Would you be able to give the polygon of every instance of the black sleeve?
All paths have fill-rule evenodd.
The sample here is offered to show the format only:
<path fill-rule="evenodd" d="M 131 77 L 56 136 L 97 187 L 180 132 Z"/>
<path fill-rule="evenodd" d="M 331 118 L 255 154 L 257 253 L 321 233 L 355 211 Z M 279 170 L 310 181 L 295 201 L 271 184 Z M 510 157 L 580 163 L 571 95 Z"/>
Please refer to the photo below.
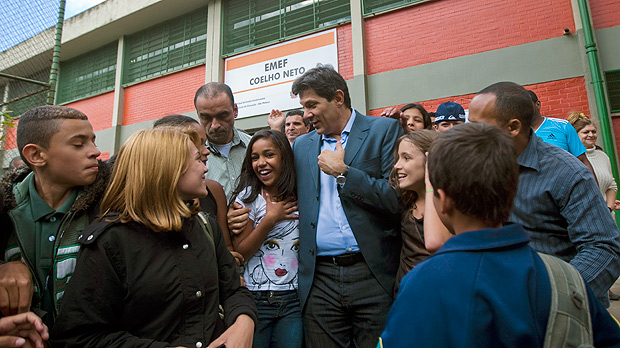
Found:
<path fill-rule="evenodd" d="M 143 339 L 132 335 L 125 331 L 118 331 L 114 324 L 120 321 L 118 317 L 121 312 L 122 301 L 126 293 L 126 289 L 124 285 L 124 262 L 111 244 L 107 246 L 100 238 L 94 243 L 87 245 L 82 245 L 76 268 L 63 299 L 56 323 L 50 335 L 50 343 L 52 347 L 75 347 L 88 348 L 93 347 L 122 348 L 163 348 L 169 345 L 164 342 L 157 342 L 152 339 Z"/>
<path fill-rule="evenodd" d="M 217 222 L 213 218 L 209 216 L 209 221 L 212 227 L 217 256 L 219 275 L 219 291 L 220 303 L 224 310 L 226 326 L 231 326 L 239 315 L 245 314 L 252 318 L 255 323 L 257 322 L 257 316 L 256 307 L 249 291 L 247 288 L 240 286 L 240 278 L 235 260 L 226 247 L 221 230 Z"/>

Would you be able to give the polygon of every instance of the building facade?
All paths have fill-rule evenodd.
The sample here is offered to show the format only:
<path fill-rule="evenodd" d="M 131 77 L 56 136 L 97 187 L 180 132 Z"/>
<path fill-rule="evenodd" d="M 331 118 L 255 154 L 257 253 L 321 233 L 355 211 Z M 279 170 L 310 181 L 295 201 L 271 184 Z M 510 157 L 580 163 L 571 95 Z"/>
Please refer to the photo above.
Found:
<path fill-rule="evenodd" d="M 514 81 L 537 93 L 542 104 L 541 114 L 564 119 L 569 111 L 575 110 L 599 118 L 581 15 L 584 2 L 588 10 L 604 84 L 604 94 L 615 135 L 620 132 L 620 101 L 620 0 L 523 0 L 514 2 L 501 0 L 314 0 L 108 0 L 97 6 L 65 21 L 62 41 L 60 74 L 55 103 L 73 107 L 86 113 L 94 126 L 103 158 L 115 153 L 126 138 L 136 130 L 151 126 L 153 120 L 171 114 L 194 115 L 193 94 L 199 86 L 210 81 L 224 81 L 225 60 L 244 54 L 327 30 L 336 30 L 338 70 L 348 82 L 354 107 L 365 114 L 378 115 L 386 107 L 420 101 L 430 112 L 447 99 L 458 102 L 467 109 L 471 99 L 477 91 L 497 81 Z M 267 126 L 266 114 L 238 118 L 236 127 L 251 131 Z M 20 61 L 9 61 L 15 47 L 2 53 L 1 72 Z"/>

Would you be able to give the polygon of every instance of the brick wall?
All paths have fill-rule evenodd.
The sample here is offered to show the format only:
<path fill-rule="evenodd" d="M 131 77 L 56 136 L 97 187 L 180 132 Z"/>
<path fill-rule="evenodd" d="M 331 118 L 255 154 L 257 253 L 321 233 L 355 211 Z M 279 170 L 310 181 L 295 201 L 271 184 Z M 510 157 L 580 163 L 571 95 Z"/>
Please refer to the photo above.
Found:
<path fill-rule="evenodd" d="M 18 119 L 13 122 L 15 126 L 16 127 L 7 127 L 6 130 L 6 135 L 4 139 L 4 149 L 6 150 L 17 149 L 16 136 L 17 125 L 19 120 Z"/>
<path fill-rule="evenodd" d="M 125 89 L 125 99 L 123 125 L 128 125 L 156 119 L 172 114 L 179 114 L 192 111 L 194 110 L 193 100 L 196 90 L 205 83 L 205 65 L 195 67 L 130 86 Z"/>
<path fill-rule="evenodd" d="M 353 79 L 353 69 L 352 36 L 352 30 L 350 24 L 346 24 L 337 28 L 338 65 L 338 70 L 341 75 L 346 79 Z"/>
<path fill-rule="evenodd" d="M 575 29 L 570 0 L 522 0 L 516 1 L 494 0 L 451 0 L 449 1 L 432 1 L 408 7 L 371 18 L 365 21 L 368 54 L 367 65 L 368 73 L 372 74 L 498 49 L 562 36 L 564 28 Z M 610 2 L 618 0 L 606 0 Z"/>
<path fill-rule="evenodd" d="M 524 87 L 533 91 L 536 93 L 541 103 L 541 114 L 544 116 L 566 119 L 568 112 L 575 110 L 589 114 L 589 104 L 586 90 L 585 81 L 583 77 L 572 78 L 525 86 Z M 419 102 L 429 111 L 435 111 L 440 104 L 446 101 L 452 101 L 457 102 L 467 109 L 471 100 L 476 94 L 465 94 L 467 95 L 454 96 L 424 101 L 410 101 L 413 102 Z M 369 114 L 375 116 L 379 116 L 383 108 L 371 110 Z M 401 104 L 396 107 L 401 107 L 406 104 Z"/>
<path fill-rule="evenodd" d="M 114 90 L 103 94 L 73 102 L 65 105 L 81 111 L 87 115 L 93 127 L 94 131 L 104 130 L 110 128 L 112 125 L 113 108 L 114 98 Z"/>
<path fill-rule="evenodd" d="M 602 29 L 620 25 L 620 1 L 616 0 L 589 0 L 590 5 L 591 13 L 593 24 L 595 29 Z"/>

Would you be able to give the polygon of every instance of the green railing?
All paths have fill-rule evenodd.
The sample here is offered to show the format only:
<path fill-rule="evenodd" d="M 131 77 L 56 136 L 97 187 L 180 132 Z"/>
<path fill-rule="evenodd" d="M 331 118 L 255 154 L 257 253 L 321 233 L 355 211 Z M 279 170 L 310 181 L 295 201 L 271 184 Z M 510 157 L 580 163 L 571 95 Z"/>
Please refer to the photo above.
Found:
<path fill-rule="evenodd" d="M 615 113 L 620 111 L 620 70 L 609 71 L 605 72 L 605 77 L 609 100 L 611 111 Z"/>
<path fill-rule="evenodd" d="M 350 20 L 350 7 L 349 0 L 231 0 L 223 2 L 222 33 L 222 54 L 227 55 L 240 52 L 288 38 L 336 25 Z"/>
<path fill-rule="evenodd" d="M 127 37 L 125 41 L 125 55 L 124 59 L 123 84 L 127 84 L 147 79 L 206 62 L 207 11 L 206 7 L 163 23 Z"/>
<path fill-rule="evenodd" d="M 57 99 L 57 104 L 65 103 L 109 91 L 114 89 L 117 53 L 117 41 L 109 44 L 75 58 L 61 63 L 60 76 Z"/>
<path fill-rule="evenodd" d="M 367 15 L 379 12 L 388 10 L 410 4 L 420 2 L 425 0 L 362 0 L 363 4 L 363 11 L 364 15 Z"/>

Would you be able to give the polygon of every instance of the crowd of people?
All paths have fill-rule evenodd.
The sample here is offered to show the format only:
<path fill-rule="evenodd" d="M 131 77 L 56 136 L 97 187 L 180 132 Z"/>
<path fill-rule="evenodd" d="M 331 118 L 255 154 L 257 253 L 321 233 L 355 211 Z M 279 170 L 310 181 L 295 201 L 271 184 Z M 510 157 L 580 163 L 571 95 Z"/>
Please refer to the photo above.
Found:
<path fill-rule="evenodd" d="M 318 66 L 305 72 L 291 86 L 304 111 L 270 112 L 268 128 L 249 135 L 234 126 L 238 111 L 231 88 L 222 83 L 208 83 L 197 89 L 194 100 L 198 120 L 184 115 L 168 115 L 156 121 L 153 128 L 136 131 L 110 160 L 100 162 L 93 129 L 85 113 L 65 106 L 41 106 L 25 112 L 18 125 L 17 140 L 22 165 L 17 164 L 0 182 L 0 240 L 4 253 L 0 268 L 0 347 L 207 347 L 211 348 L 324 347 L 556 347 L 556 340 L 602 347 L 620 347 L 620 327 L 606 309 L 613 294 L 608 291 L 620 274 L 620 236 L 612 215 L 619 203 L 609 159 L 596 145 L 596 126 L 585 114 L 574 113 L 566 121 L 542 116 L 537 95 L 512 82 L 498 82 L 482 90 L 470 102 L 468 115 L 460 104 L 449 100 L 430 113 L 419 102 L 385 109 L 379 118 L 367 116 L 352 108 L 347 82 L 330 66 Z"/>

